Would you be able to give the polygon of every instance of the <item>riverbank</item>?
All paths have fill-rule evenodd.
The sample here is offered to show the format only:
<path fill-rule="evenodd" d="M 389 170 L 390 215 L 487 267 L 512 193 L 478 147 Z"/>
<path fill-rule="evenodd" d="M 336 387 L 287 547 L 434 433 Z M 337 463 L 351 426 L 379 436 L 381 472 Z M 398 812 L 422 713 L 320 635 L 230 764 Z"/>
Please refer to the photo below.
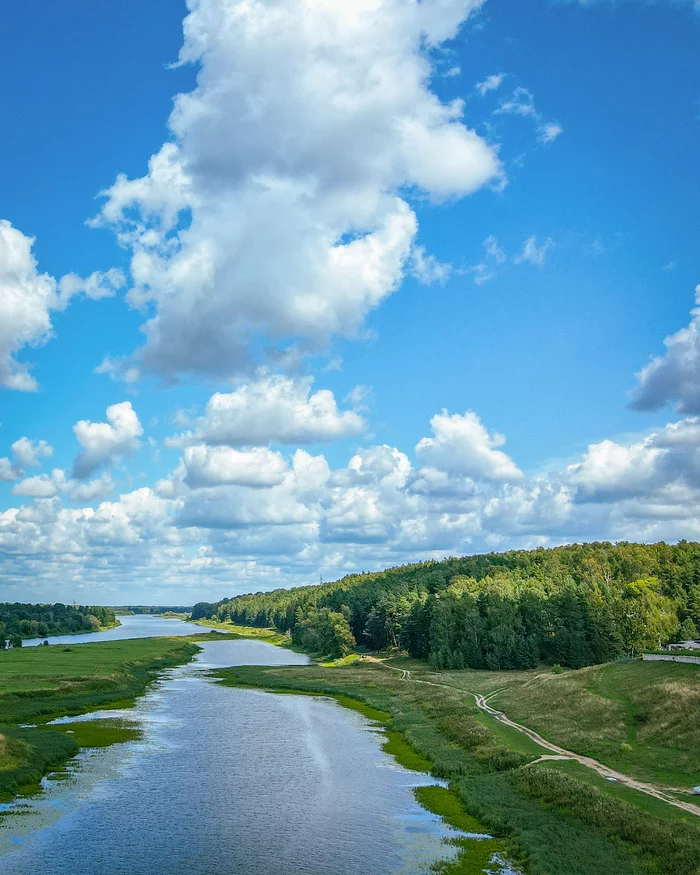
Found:
<path fill-rule="evenodd" d="M 532 875 L 680 875 L 700 873 L 700 828 L 666 804 L 633 791 L 576 771 L 576 764 L 541 761 L 543 750 L 534 741 L 476 710 L 473 697 L 457 687 L 406 683 L 399 672 L 362 660 L 351 665 L 339 667 L 269 668 L 247 667 L 215 672 L 223 683 L 269 690 L 333 696 L 346 706 L 352 700 L 388 716 L 381 721 L 388 731 L 389 744 L 402 741 L 425 762 L 432 773 L 448 782 L 453 810 L 464 810 L 506 845 L 510 857 Z M 476 872 L 465 849 L 455 863 L 446 864 L 445 872 L 464 873 Z"/>
<path fill-rule="evenodd" d="M 278 646 L 291 648 L 291 638 L 271 628 L 266 628 L 247 626 L 239 626 L 226 621 L 226 623 L 213 620 L 199 619 L 201 620 L 187 620 L 189 622 L 207 629 L 211 629 L 222 632 L 226 632 L 230 636 L 264 641 L 271 644 Z"/>
<path fill-rule="evenodd" d="M 57 717 L 72 716 L 103 708 L 129 707 L 162 669 L 188 662 L 199 650 L 197 640 L 212 640 L 212 633 L 179 638 L 149 638 L 13 649 L 0 655 L 0 799 L 6 801 L 14 795 L 34 789 L 44 774 L 57 767 L 76 754 L 81 745 L 94 746 L 100 742 L 93 733 L 88 740 L 73 727 L 46 727 L 47 722 Z M 103 729 L 114 740 L 116 727 L 105 724 Z"/>

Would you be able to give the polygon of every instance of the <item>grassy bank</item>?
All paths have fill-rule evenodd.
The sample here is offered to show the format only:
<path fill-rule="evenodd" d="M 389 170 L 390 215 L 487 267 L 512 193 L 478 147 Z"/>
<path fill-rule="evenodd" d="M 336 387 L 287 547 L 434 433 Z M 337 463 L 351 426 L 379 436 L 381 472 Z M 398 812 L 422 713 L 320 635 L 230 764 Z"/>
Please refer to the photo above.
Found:
<path fill-rule="evenodd" d="M 700 783 L 700 667 L 688 664 L 636 660 L 606 664 L 558 674 L 545 670 L 526 672 L 489 672 L 467 671 L 431 673 L 420 663 L 412 663 L 414 678 L 449 683 L 460 689 L 486 694 L 498 691 L 489 701 L 492 706 L 502 710 L 512 719 L 535 730 L 549 740 L 575 752 L 591 756 L 613 768 L 642 780 L 687 790 Z M 404 661 L 391 661 L 398 667 L 404 667 Z"/>
<path fill-rule="evenodd" d="M 187 621 L 206 628 L 228 633 L 230 637 L 244 638 L 263 641 L 278 646 L 287 647 L 291 647 L 291 639 L 287 636 L 278 632 L 272 628 L 265 628 L 249 626 L 236 625 L 229 622 L 221 622 L 203 619 L 201 620 Z"/>
<path fill-rule="evenodd" d="M 107 723 L 88 728 L 83 724 L 47 728 L 44 724 L 55 717 L 80 714 L 100 708 L 127 706 L 135 700 L 161 669 L 187 662 L 198 650 L 195 638 L 151 638 L 15 649 L 0 654 L 0 798 L 7 799 L 18 792 L 31 789 L 47 771 L 59 765 L 76 753 L 80 745 L 96 746 L 128 738 L 130 730 Z"/>
<path fill-rule="evenodd" d="M 543 752 L 531 740 L 476 711 L 472 696 L 456 686 L 438 687 L 402 682 L 400 673 L 365 662 L 330 669 L 319 667 L 245 667 L 217 672 L 225 683 L 281 691 L 332 695 L 342 702 L 344 696 L 385 715 L 381 720 L 389 731 L 387 750 L 407 765 L 405 750 L 410 750 L 438 776 L 448 781 L 452 800 L 431 791 L 420 800 L 445 817 L 449 808 L 454 818 L 465 812 L 508 847 L 510 856 L 532 875 L 695 875 L 700 872 L 700 828 L 669 808 L 668 816 L 659 815 L 641 794 L 629 790 L 623 799 L 617 787 L 610 793 L 605 782 L 582 780 L 577 773 L 546 764 L 529 765 Z M 482 867 L 477 855 L 485 853 L 485 846 L 469 842 L 455 862 L 445 864 L 445 873 L 477 873 Z M 481 674 L 481 683 L 496 689 L 503 673 L 439 673 L 439 682 L 467 681 L 452 675 Z M 535 679 L 537 672 L 514 676 L 520 686 Z M 425 667 L 414 663 L 412 671 Z"/>

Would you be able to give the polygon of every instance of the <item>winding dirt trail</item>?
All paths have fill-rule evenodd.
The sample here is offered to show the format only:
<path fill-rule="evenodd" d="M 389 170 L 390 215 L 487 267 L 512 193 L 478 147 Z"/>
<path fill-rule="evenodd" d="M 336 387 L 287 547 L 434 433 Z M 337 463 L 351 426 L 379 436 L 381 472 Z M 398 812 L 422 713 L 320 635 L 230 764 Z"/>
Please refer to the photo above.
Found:
<path fill-rule="evenodd" d="M 670 794 L 667 788 L 640 781 L 628 775 L 617 771 L 590 757 L 570 751 L 546 739 L 535 731 L 512 720 L 503 712 L 489 705 L 488 701 L 504 690 L 495 690 L 486 696 L 451 685 L 438 683 L 414 678 L 409 670 L 398 668 L 387 664 L 382 660 L 372 657 L 365 657 L 366 660 L 382 666 L 387 669 L 401 673 L 401 679 L 409 682 L 447 689 L 453 692 L 461 692 L 473 696 L 478 707 L 503 724 L 521 732 L 548 752 L 535 760 L 529 765 L 548 760 L 572 760 L 580 763 L 605 778 L 656 798 L 700 818 L 700 805 L 680 800 Z"/>

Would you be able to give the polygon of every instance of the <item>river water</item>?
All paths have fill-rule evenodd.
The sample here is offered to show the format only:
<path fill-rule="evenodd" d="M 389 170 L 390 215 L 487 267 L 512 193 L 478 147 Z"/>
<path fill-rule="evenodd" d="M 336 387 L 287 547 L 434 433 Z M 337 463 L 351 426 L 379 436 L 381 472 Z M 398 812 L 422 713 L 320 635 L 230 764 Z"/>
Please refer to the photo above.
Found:
<path fill-rule="evenodd" d="M 55 636 L 47 638 L 25 639 L 22 646 L 34 646 L 41 645 L 44 640 L 48 640 L 49 644 L 74 644 L 86 642 L 118 640 L 149 637 L 178 636 L 194 634 L 200 634 L 206 630 L 196 624 L 184 622 L 178 619 L 149 615 L 127 615 L 118 617 L 122 625 L 105 631 Z"/>
<path fill-rule="evenodd" d="M 205 674 L 207 668 L 249 664 L 305 664 L 308 658 L 260 641 L 209 641 L 193 663 L 168 671 L 131 709 L 86 716 L 81 719 L 123 718 L 141 727 L 141 740 L 81 752 L 64 773 L 45 780 L 42 794 L 7 805 L 0 821 L 0 871 L 5 875 L 247 875 L 265 875 L 282 870 L 287 875 L 410 875 L 428 871 L 432 863 L 453 853 L 445 840 L 456 835 L 416 803 L 411 789 L 435 780 L 403 769 L 381 750 L 382 737 L 368 720 L 330 700 L 223 687 Z M 144 634 L 164 634 L 168 620 L 128 616 L 125 626 Z M 89 641 L 111 637 L 113 631 L 91 635 Z"/>

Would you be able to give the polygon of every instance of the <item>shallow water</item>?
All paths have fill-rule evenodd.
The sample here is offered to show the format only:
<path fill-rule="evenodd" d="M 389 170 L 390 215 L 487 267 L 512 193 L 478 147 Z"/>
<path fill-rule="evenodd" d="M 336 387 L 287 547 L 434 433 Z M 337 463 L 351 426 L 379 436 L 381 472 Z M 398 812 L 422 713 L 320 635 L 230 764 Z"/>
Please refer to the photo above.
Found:
<path fill-rule="evenodd" d="M 44 640 L 48 640 L 49 644 L 67 644 L 100 641 L 108 641 L 148 637 L 179 636 L 206 632 L 205 628 L 192 623 L 188 623 L 177 619 L 150 615 L 127 615 L 118 617 L 122 625 L 111 629 L 97 632 L 55 636 L 44 638 L 25 639 L 22 646 L 34 646 L 41 645 Z"/>
<path fill-rule="evenodd" d="M 81 753 L 65 773 L 44 782 L 44 792 L 31 800 L 19 800 L 0 820 L 0 870 L 7 875 L 112 875 L 117 872 L 132 875 L 267 875 L 278 870 L 290 875 L 382 875 L 427 872 L 432 862 L 454 853 L 444 840 L 456 835 L 414 801 L 412 788 L 435 780 L 403 769 L 381 750 L 382 738 L 366 719 L 330 700 L 223 687 L 207 677 L 203 668 L 241 664 L 304 664 L 306 657 L 256 640 L 207 642 L 195 663 L 171 670 L 133 708 L 116 714 L 142 727 L 143 740 Z M 151 628 L 161 630 L 167 621 L 150 618 Z"/>

